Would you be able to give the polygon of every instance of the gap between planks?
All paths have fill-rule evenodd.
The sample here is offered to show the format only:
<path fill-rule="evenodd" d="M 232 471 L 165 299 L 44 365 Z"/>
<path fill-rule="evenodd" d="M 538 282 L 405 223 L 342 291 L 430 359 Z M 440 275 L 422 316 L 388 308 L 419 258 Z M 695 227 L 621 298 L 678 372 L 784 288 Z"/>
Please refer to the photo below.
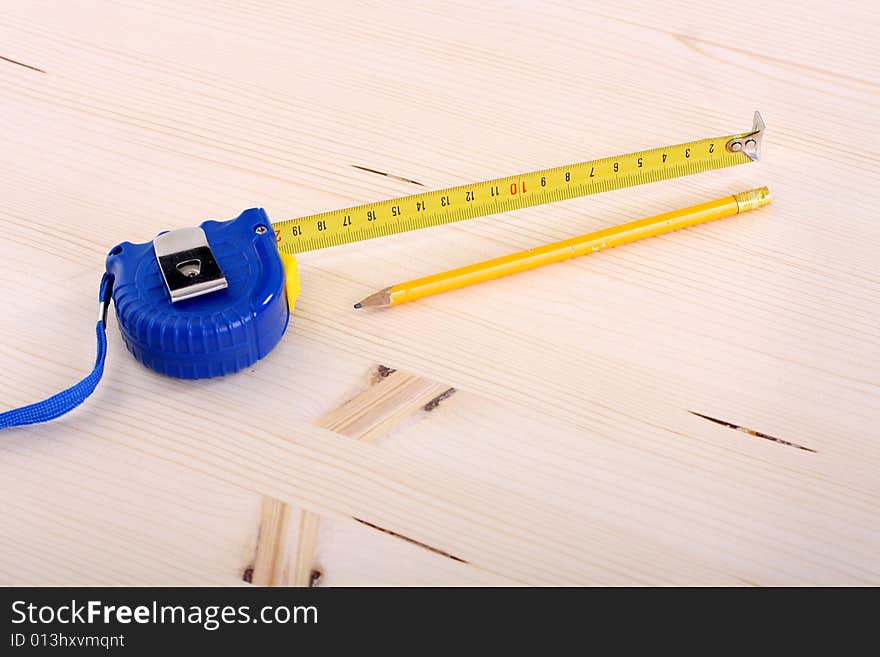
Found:
<path fill-rule="evenodd" d="M 414 375 L 379 366 L 368 388 L 314 422 L 318 426 L 358 440 L 374 443 L 397 428 L 403 422 L 421 410 L 432 410 L 455 390 L 449 386 L 433 382 Z M 261 501 L 260 521 L 254 565 L 245 571 L 245 579 L 258 586 L 315 586 L 320 579 L 321 571 L 314 557 L 320 521 L 319 515 L 307 510 L 294 511 L 288 504 L 265 495 Z M 290 538 L 291 522 L 298 522 L 296 546 Z M 415 542 L 422 547 L 442 553 L 437 549 Z M 291 567 L 290 553 L 295 556 Z"/>

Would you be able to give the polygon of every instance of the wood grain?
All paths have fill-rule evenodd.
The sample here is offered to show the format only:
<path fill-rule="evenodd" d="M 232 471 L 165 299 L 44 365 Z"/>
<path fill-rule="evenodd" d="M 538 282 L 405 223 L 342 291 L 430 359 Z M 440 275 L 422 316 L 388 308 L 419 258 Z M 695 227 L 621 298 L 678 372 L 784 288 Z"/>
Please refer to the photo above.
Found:
<path fill-rule="evenodd" d="M 255 555 L 264 497 L 322 517 L 313 545 L 323 584 L 880 584 L 880 295 L 877 167 L 880 163 L 880 13 L 871 3 L 790 7 L 771 3 L 581 2 L 326 3 L 293 7 L 278 0 L 61 3 L 39 0 L 0 6 L 0 408 L 29 403 L 72 383 L 90 367 L 94 297 L 106 252 L 120 240 L 147 241 L 161 230 L 232 217 L 258 204 L 278 219 L 414 192 L 528 170 L 746 129 L 756 108 L 768 122 L 761 163 L 300 256 L 303 293 L 286 337 L 267 359 L 231 378 L 187 383 L 155 376 L 131 360 L 111 322 L 106 379 L 84 407 L 52 425 L 4 432 L 0 440 L 0 584 L 240 584 Z M 382 312 L 354 313 L 350 304 L 382 286 L 537 245 L 539 239 L 559 239 L 761 185 L 770 187 L 775 203 L 757 212 Z M 376 362 L 459 390 L 425 419 L 415 416 L 372 445 L 314 425 L 367 387 Z M 298 541 L 299 522 L 287 522 L 285 540 Z"/>
<path fill-rule="evenodd" d="M 394 430 L 418 411 L 436 407 L 454 389 L 379 365 L 372 379 L 370 387 L 318 419 L 315 423 L 319 427 L 372 444 Z M 252 583 L 265 586 L 312 586 L 320 579 L 322 572 L 314 557 L 320 522 L 320 516 L 308 510 L 294 511 L 283 501 L 267 497 L 262 500 L 259 534 L 252 576 Z M 296 539 L 291 541 L 291 517 L 294 513 L 298 517 Z"/>

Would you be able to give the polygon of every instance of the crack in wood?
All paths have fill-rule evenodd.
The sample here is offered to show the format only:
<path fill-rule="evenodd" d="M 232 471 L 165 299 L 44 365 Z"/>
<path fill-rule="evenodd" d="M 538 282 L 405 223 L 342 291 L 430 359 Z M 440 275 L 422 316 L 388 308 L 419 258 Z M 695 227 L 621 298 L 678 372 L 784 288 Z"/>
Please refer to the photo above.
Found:
<path fill-rule="evenodd" d="M 373 384 L 377 383 L 378 381 L 383 379 L 396 372 L 396 369 L 385 366 L 381 364 L 377 366 L 376 376 L 374 378 Z"/>
<path fill-rule="evenodd" d="M 424 411 L 430 412 L 437 408 L 441 402 L 448 398 L 456 392 L 456 388 L 451 387 L 436 397 L 426 404 L 423 408 Z"/>
<path fill-rule="evenodd" d="M 454 555 L 406 536 L 385 528 L 376 525 L 361 519 L 354 517 L 353 520 L 377 530 L 403 540 L 440 555 L 458 562 L 467 564 L 470 563 Z"/>
<path fill-rule="evenodd" d="M 13 64 L 18 65 L 31 70 L 42 73 L 46 74 L 46 71 L 40 68 L 26 64 L 22 62 L 15 60 L 9 58 L 4 56 L 0 56 L 0 60 L 2 60 Z"/>
<path fill-rule="evenodd" d="M 424 184 L 417 181 L 396 175 L 381 171 L 357 165 L 351 165 L 352 167 L 363 171 L 372 173 L 388 177 L 392 179 L 413 184 L 420 186 L 425 186 Z"/>
<path fill-rule="evenodd" d="M 747 434 L 756 437 L 772 441 L 782 445 L 788 446 L 813 453 L 818 453 L 814 449 L 748 428 L 693 411 L 687 411 L 692 414 L 712 422 Z"/>

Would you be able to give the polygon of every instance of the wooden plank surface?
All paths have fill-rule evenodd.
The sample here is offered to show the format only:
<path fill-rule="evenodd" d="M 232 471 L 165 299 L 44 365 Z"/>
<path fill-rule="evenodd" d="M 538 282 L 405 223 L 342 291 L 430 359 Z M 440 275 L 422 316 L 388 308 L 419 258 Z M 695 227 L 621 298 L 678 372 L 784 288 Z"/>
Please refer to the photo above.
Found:
<path fill-rule="evenodd" d="M 90 367 L 94 297 L 106 251 L 120 240 L 147 241 L 161 230 L 228 218 L 258 204 L 278 219 L 414 192 L 420 187 L 357 167 L 391 173 L 433 188 L 746 129 L 756 108 L 767 121 L 763 160 L 756 164 L 300 256 L 303 293 L 286 338 L 265 360 L 231 378 L 187 383 L 156 376 L 130 359 L 111 320 L 106 378 L 87 405 L 58 422 L 0 435 L 0 584 L 243 584 L 254 574 L 267 498 L 318 522 L 309 542 L 321 574 L 313 584 L 880 584 L 880 277 L 880 243 L 878 11 L 871 5 L 736 3 L 340 3 L 123 1 L 57 3 L 39 0 L 0 5 L 0 409 L 28 403 L 70 384 Z M 760 185 L 769 185 L 775 203 L 757 212 L 382 312 L 353 312 L 350 304 L 386 284 L 540 244 L 539 232 L 559 239 Z M 456 393 L 431 412 L 418 411 L 376 442 L 362 442 L 315 424 L 367 390 L 379 364 Z M 299 542 L 288 521 L 285 546 Z"/>

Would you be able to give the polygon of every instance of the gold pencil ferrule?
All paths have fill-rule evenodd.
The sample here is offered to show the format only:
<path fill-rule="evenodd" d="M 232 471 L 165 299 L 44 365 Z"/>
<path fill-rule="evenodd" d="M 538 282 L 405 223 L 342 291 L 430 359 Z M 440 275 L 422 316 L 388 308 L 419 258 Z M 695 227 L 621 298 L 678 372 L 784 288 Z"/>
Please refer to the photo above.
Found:
<path fill-rule="evenodd" d="M 766 186 L 738 193 L 733 195 L 738 207 L 738 212 L 740 213 L 759 208 L 770 203 L 771 197 L 769 190 Z"/>

